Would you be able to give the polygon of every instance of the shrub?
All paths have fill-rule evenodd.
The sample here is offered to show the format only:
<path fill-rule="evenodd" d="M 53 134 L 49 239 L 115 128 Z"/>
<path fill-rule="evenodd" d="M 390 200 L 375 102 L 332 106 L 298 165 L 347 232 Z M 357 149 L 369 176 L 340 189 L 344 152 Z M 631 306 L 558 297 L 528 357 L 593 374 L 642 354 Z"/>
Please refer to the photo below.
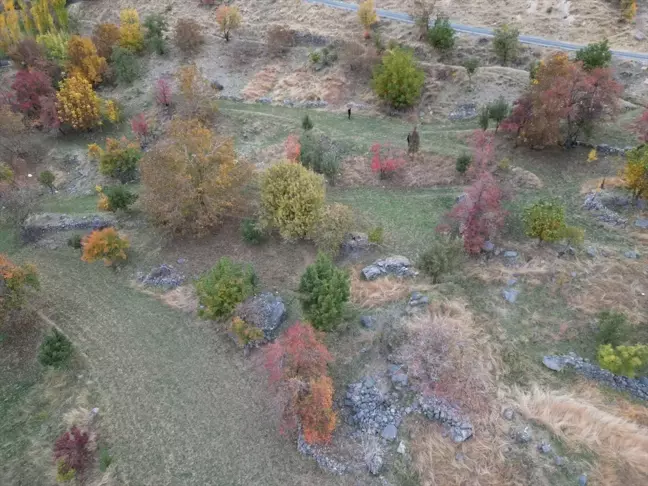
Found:
<path fill-rule="evenodd" d="M 162 78 L 157 80 L 155 87 L 155 100 L 157 104 L 165 107 L 169 107 L 172 102 L 172 91 L 170 83 L 165 79 Z"/>
<path fill-rule="evenodd" d="M 67 240 L 67 245 L 73 248 L 74 249 L 81 249 L 82 247 L 82 241 L 83 237 L 79 234 L 76 234 L 72 236 Z"/>
<path fill-rule="evenodd" d="M 333 386 L 327 375 L 327 365 L 334 360 L 326 347 L 320 342 L 320 337 L 311 325 L 297 322 L 273 343 L 266 348 L 266 365 L 271 383 L 278 383 L 283 387 L 286 398 L 283 408 L 283 428 L 288 427 L 295 430 L 301 424 L 304 439 L 309 443 L 324 443 L 329 441 L 336 423 L 336 417 L 332 409 Z"/>
<path fill-rule="evenodd" d="M 130 49 L 126 49 L 122 47 L 117 46 L 112 49 L 111 61 L 113 64 L 114 72 L 119 83 L 130 84 L 138 78 L 140 74 L 140 62 L 135 55 Z"/>
<path fill-rule="evenodd" d="M 597 317 L 598 318 L 599 330 L 596 337 L 596 341 L 598 345 L 609 345 L 616 347 L 620 345 L 627 340 L 629 331 L 629 324 L 626 315 L 619 312 L 606 310 L 599 313 Z"/>
<path fill-rule="evenodd" d="M 472 162 L 472 158 L 469 154 L 465 153 L 464 153 L 457 158 L 456 163 L 456 170 L 461 174 L 465 174 Z"/>
<path fill-rule="evenodd" d="M 419 99 L 424 82 L 424 73 L 415 61 L 412 53 L 400 48 L 386 53 L 380 65 L 375 68 L 372 84 L 374 90 L 379 98 L 396 108 L 402 108 L 411 106 Z"/>
<path fill-rule="evenodd" d="M 372 26 L 378 22 L 378 17 L 375 8 L 374 0 L 365 0 L 358 6 L 358 18 L 361 24 L 365 30 L 365 36 L 367 39 L 370 35 L 369 33 Z"/>
<path fill-rule="evenodd" d="M 274 165 L 268 169 L 262 177 L 261 186 L 261 203 L 264 214 L 264 222 L 270 226 L 278 229 L 282 237 L 288 239 L 303 238 L 309 235 L 319 219 L 324 202 L 325 191 L 323 178 L 300 165 L 283 162 Z"/>
<path fill-rule="evenodd" d="M 446 53 L 453 49 L 455 44 L 455 31 L 451 26 L 448 18 L 438 15 L 436 19 L 433 27 L 428 30 L 428 42 L 436 49 L 444 53 Z"/>
<path fill-rule="evenodd" d="M 139 113 L 132 118 L 130 122 L 131 130 L 138 140 L 141 146 L 145 145 L 150 134 L 150 130 L 148 121 L 143 113 Z"/>
<path fill-rule="evenodd" d="M 195 21 L 191 19 L 180 19 L 176 24 L 174 37 L 177 47 L 184 53 L 189 55 L 197 53 L 201 48 L 205 41 L 202 31 L 202 27 Z"/>
<path fill-rule="evenodd" d="M 75 35 L 70 38 L 67 45 L 68 60 L 67 65 L 68 72 L 72 75 L 80 75 L 93 85 L 97 85 L 102 81 L 102 77 L 106 70 L 107 66 L 105 58 L 98 56 L 96 47 L 90 38 L 78 36 Z"/>
<path fill-rule="evenodd" d="M 8 54 L 14 63 L 17 69 L 33 68 L 37 68 L 39 63 L 45 58 L 45 52 L 42 46 L 36 42 L 36 40 L 32 38 L 25 38 L 20 41 L 8 51 Z"/>
<path fill-rule="evenodd" d="M 62 483 L 71 481 L 75 478 L 76 472 L 74 469 L 69 467 L 63 460 L 57 462 L 57 468 L 56 481 Z"/>
<path fill-rule="evenodd" d="M 114 100 L 105 100 L 104 105 L 103 115 L 106 119 L 112 123 L 117 123 L 121 120 L 120 116 L 121 114 L 119 108 L 117 104 Z"/>
<path fill-rule="evenodd" d="M 230 315 L 238 304 L 242 302 L 254 292 L 256 284 L 256 276 L 251 266 L 234 263 L 228 257 L 222 257 L 217 264 L 197 281 L 195 285 L 199 300 L 200 306 L 198 313 L 201 317 L 215 320 Z"/>
<path fill-rule="evenodd" d="M 510 113 L 510 105 L 502 96 L 495 101 L 491 102 L 488 106 L 488 110 L 489 118 L 495 121 L 496 125 L 495 132 L 496 134 L 502 121 L 508 117 Z"/>
<path fill-rule="evenodd" d="M 101 230 L 96 230 L 83 238 L 82 243 L 83 249 L 82 260 L 89 263 L 102 259 L 106 266 L 113 266 L 127 259 L 127 255 L 126 251 L 130 245 L 127 239 L 119 236 L 114 227 L 109 227 Z"/>
<path fill-rule="evenodd" d="M 571 226 L 565 226 L 561 234 L 561 238 L 567 241 L 571 245 L 579 247 L 583 245 L 585 232 L 582 228 Z"/>
<path fill-rule="evenodd" d="M 597 43 L 591 43 L 579 50 L 576 55 L 576 60 L 583 62 L 583 67 L 587 70 L 592 70 L 598 68 L 607 68 L 611 62 L 612 58 L 608 40 L 606 39 Z"/>
<path fill-rule="evenodd" d="M 150 14 L 145 18 L 144 25 L 146 31 L 144 36 L 144 40 L 149 49 L 158 54 L 161 55 L 165 54 L 167 50 L 165 38 L 165 33 L 168 29 L 168 25 L 162 14 Z"/>
<path fill-rule="evenodd" d="M 113 459 L 109 451 L 106 447 L 102 447 L 100 450 L 100 456 L 99 461 L 100 463 L 99 468 L 101 472 L 105 472 L 112 463 Z"/>
<path fill-rule="evenodd" d="M 101 124 L 100 99 L 94 91 L 90 82 L 78 75 L 73 75 L 61 82 L 59 90 L 56 95 L 57 101 L 56 105 L 58 117 L 62 122 L 70 125 L 73 129 L 80 130 L 89 130 Z"/>
<path fill-rule="evenodd" d="M 412 132 L 408 134 L 408 139 L 407 137 L 408 145 L 408 153 L 412 154 L 413 153 L 418 153 L 420 148 L 420 136 L 417 130 L 417 127 L 415 126 Z"/>
<path fill-rule="evenodd" d="M 288 52 L 291 47 L 295 44 L 295 35 L 293 31 L 284 26 L 275 25 L 268 30 L 267 39 L 267 47 L 272 55 L 279 56 Z"/>
<path fill-rule="evenodd" d="M 615 374 L 634 378 L 638 371 L 643 368 L 648 360 L 648 345 L 623 346 L 623 345 L 615 347 L 609 344 L 605 344 L 598 347 L 598 360 L 601 367 L 610 371 Z"/>
<path fill-rule="evenodd" d="M 94 27 L 92 39 L 97 51 L 98 55 L 106 59 L 110 59 L 112 54 L 113 47 L 117 45 L 120 39 L 120 31 L 118 26 L 113 23 L 101 23 Z"/>
<path fill-rule="evenodd" d="M 433 283 L 437 283 L 440 276 L 454 272 L 460 265 L 463 259 L 463 250 L 461 241 L 454 238 L 439 237 L 435 239 L 428 249 L 421 255 L 418 266 L 420 270 L 432 278 Z"/>
<path fill-rule="evenodd" d="M 303 309 L 306 316 L 316 329 L 324 331 L 330 331 L 335 329 L 341 320 L 345 305 L 350 296 L 350 284 L 348 272 L 335 266 L 330 258 L 325 253 L 320 253 L 315 263 L 307 267 L 301 278 L 299 289 Z"/>
<path fill-rule="evenodd" d="M 15 175 L 13 170 L 8 164 L 4 163 L 0 163 L 0 183 L 4 183 L 13 184 Z"/>
<path fill-rule="evenodd" d="M 247 243 L 252 244 L 260 244 L 267 240 L 267 236 L 265 232 L 258 221 L 254 219 L 247 218 L 242 221 L 241 226 L 241 232 L 243 240 Z"/>
<path fill-rule="evenodd" d="M 216 11 L 216 21 L 220 29 L 223 33 L 226 42 L 229 42 L 231 32 L 239 28 L 242 20 L 240 12 L 236 6 L 224 5 L 220 5 Z"/>
<path fill-rule="evenodd" d="M 556 202 L 552 201 L 539 201 L 524 210 L 523 220 L 525 225 L 525 231 L 526 235 L 532 238 L 537 238 L 541 241 L 559 241 L 562 237 L 566 226 L 565 221 L 565 207 Z"/>
<path fill-rule="evenodd" d="M 302 128 L 304 131 L 308 131 L 312 129 L 314 126 L 308 114 L 305 114 L 302 119 Z"/>
<path fill-rule="evenodd" d="M 89 145 L 89 155 L 94 159 L 99 161 L 99 170 L 104 175 L 118 179 L 122 183 L 132 181 L 137 176 L 137 165 L 142 156 L 142 153 L 138 143 L 128 140 L 125 136 L 120 139 L 106 138 L 105 150 L 94 144 Z"/>
<path fill-rule="evenodd" d="M 371 155 L 371 166 L 372 172 L 379 174 L 380 179 L 388 179 L 397 171 L 405 165 L 405 159 L 402 154 L 395 150 L 389 145 L 382 145 L 378 143 L 374 143 L 370 149 Z"/>
<path fill-rule="evenodd" d="M 363 79 L 370 79 L 374 68 L 380 60 L 379 54 L 375 47 L 370 45 L 366 45 L 356 42 L 349 42 L 343 44 L 340 51 L 340 55 L 341 61 L 351 73 L 356 75 Z M 378 37 L 375 35 L 374 40 Z"/>
<path fill-rule="evenodd" d="M 351 231 L 354 221 L 353 212 L 350 207 L 335 202 L 334 204 L 326 206 L 318 223 L 313 232 L 312 238 L 319 250 L 331 255 L 336 256 L 344 239 L 345 235 Z"/>
<path fill-rule="evenodd" d="M 479 113 L 478 117 L 478 121 L 480 128 L 484 131 L 488 130 L 490 119 L 491 118 L 490 113 L 490 108 L 488 105 L 483 107 L 482 108 Z"/>
<path fill-rule="evenodd" d="M 236 158 L 233 139 L 217 136 L 196 120 L 174 120 L 166 137 L 146 153 L 140 164 L 143 187 L 142 201 L 145 209 L 156 223 L 175 233 L 189 233 L 200 234 L 215 228 L 221 223 L 224 217 L 245 210 L 249 197 L 244 191 L 252 176 L 252 167 L 247 163 Z"/>
<path fill-rule="evenodd" d="M 196 118 L 205 123 L 212 121 L 214 115 L 217 111 L 218 107 L 215 94 L 209 83 L 194 63 L 189 65 L 180 67 L 177 71 L 176 75 L 181 95 L 181 101 L 178 107 L 179 114 L 185 118 Z"/>
<path fill-rule="evenodd" d="M 54 458 L 57 462 L 62 461 L 68 469 L 73 469 L 76 473 L 81 474 L 88 468 L 92 460 L 90 436 L 88 433 L 74 426 L 56 439 L 54 446 Z"/>
<path fill-rule="evenodd" d="M 464 61 L 463 66 L 466 70 L 466 72 L 469 78 L 469 82 L 472 83 L 472 77 L 477 71 L 479 67 L 479 60 L 476 58 L 469 58 Z"/>
<path fill-rule="evenodd" d="M 106 197 L 108 202 L 109 211 L 128 210 L 131 205 L 135 203 L 138 198 L 138 195 L 130 191 L 125 187 L 120 185 L 118 186 L 108 186 L 103 189 L 103 193 Z"/>
<path fill-rule="evenodd" d="M 43 46 L 47 59 L 62 65 L 67 61 L 67 46 L 69 37 L 66 33 L 58 32 L 50 32 L 45 34 L 39 35 L 36 39 L 39 44 Z"/>
<path fill-rule="evenodd" d="M 61 333 L 54 328 L 51 333 L 46 336 L 40 346 L 38 360 L 44 366 L 50 366 L 56 368 L 60 368 L 68 362 L 73 352 L 73 347 L 71 342 Z"/>
<path fill-rule="evenodd" d="M 634 198 L 638 199 L 648 193 L 648 144 L 643 144 L 626 153 L 626 163 L 623 172 L 624 181 L 627 188 L 631 191 Z"/>
<path fill-rule="evenodd" d="M 516 57 L 519 46 L 519 30 L 506 24 L 494 30 L 493 49 L 496 55 L 504 66 L 505 65 Z"/>
<path fill-rule="evenodd" d="M 230 330 L 236 339 L 237 343 L 242 347 L 246 347 L 251 343 L 262 340 L 264 338 L 264 334 L 262 330 L 254 326 L 248 324 L 239 317 L 233 317 L 230 327 Z"/>
<path fill-rule="evenodd" d="M 14 101 L 12 104 L 12 108 L 32 118 L 38 118 L 41 114 L 43 99 L 54 96 L 55 91 L 52 85 L 52 81 L 48 75 L 38 71 L 25 69 L 17 72 L 11 87 L 14 92 Z"/>
<path fill-rule="evenodd" d="M 44 187 L 48 189 L 53 193 L 54 189 L 55 176 L 50 170 L 46 170 L 39 173 L 38 178 L 39 183 L 41 183 Z"/>
<path fill-rule="evenodd" d="M 138 13 L 136 9 L 125 9 L 120 11 L 120 23 L 119 30 L 120 34 L 119 45 L 123 48 L 128 49 L 134 52 L 139 52 L 144 48 L 143 36 Z"/>
<path fill-rule="evenodd" d="M 12 262 L 4 255 L 0 253 L 0 281 L 3 291 L 0 295 L 0 316 L 8 310 L 20 308 L 25 302 L 27 292 L 28 288 L 36 290 L 40 287 L 36 268 L 32 265 L 17 265 Z"/>
<path fill-rule="evenodd" d="M 333 180 L 339 171 L 339 159 L 333 151 L 326 151 L 324 144 L 324 140 L 308 130 L 299 138 L 300 150 L 299 159 L 301 164 L 317 173 L 322 174 Z"/>
<path fill-rule="evenodd" d="M 384 232 L 383 228 L 379 226 L 380 227 L 375 227 L 370 230 L 368 234 L 368 241 L 371 243 L 378 244 L 382 244 L 384 240 Z"/>

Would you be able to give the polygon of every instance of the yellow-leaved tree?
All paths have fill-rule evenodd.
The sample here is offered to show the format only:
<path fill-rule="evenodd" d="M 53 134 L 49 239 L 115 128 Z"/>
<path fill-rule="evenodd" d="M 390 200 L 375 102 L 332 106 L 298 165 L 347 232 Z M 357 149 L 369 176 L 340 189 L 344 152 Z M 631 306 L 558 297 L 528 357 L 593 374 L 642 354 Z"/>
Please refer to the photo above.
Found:
<path fill-rule="evenodd" d="M 230 35 L 231 31 L 236 30 L 240 26 L 242 19 L 241 15 L 237 7 L 234 6 L 220 5 L 216 11 L 216 20 L 227 43 L 230 39 Z"/>
<path fill-rule="evenodd" d="M 361 24 L 365 30 L 364 34 L 365 38 L 370 38 L 370 30 L 372 26 L 378 22 L 378 17 L 375 8 L 374 0 L 366 0 L 361 3 L 358 9 L 358 17 Z"/>
<path fill-rule="evenodd" d="M 58 116 L 61 122 L 68 124 L 75 130 L 88 130 L 102 124 L 100 109 L 101 101 L 99 97 L 95 92 L 90 82 L 78 74 L 74 74 L 59 83 L 59 90 L 56 95 L 57 99 L 56 106 Z"/>
<path fill-rule="evenodd" d="M 102 77 L 107 68 L 106 59 L 98 55 L 97 50 L 91 38 L 74 35 L 69 40 L 67 46 L 67 55 L 68 59 L 67 68 L 71 75 L 80 75 L 94 85 L 98 84 L 102 81 Z"/>
<path fill-rule="evenodd" d="M 138 13 L 136 9 L 125 9 L 120 12 L 120 23 L 119 30 L 120 34 L 119 45 L 134 52 L 138 52 L 142 50 L 144 46 L 143 39 L 143 35 Z"/>
<path fill-rule="evenodd" d="M 249 183 L 253 172 L 250 164 L 237 159 L 232 138 L 218 136 L 196 119 L 183 120 L 175 119 L 166 137 L 149 151 L 139 162 L 143 189 L 142 201 L 145 209 L 156 223 L 174 233 L 205 233 L 217 227 L 226 216 L 240 214 L 249 199 L 243 188 Z"/>
<path fill-rule="evenodd" d="M 633 198 L 637 199 L 648 193 L 648 144 L 643 144 L 626 153 L 626 164 L 623 170 L 623 177 L 627 188 L 632 191 Z"/>

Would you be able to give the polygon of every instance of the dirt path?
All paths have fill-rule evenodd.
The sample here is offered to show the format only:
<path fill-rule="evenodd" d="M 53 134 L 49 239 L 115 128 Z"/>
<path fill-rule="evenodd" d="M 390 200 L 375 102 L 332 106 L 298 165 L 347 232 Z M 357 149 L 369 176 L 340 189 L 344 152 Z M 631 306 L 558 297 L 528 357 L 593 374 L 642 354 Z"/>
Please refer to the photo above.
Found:
<path fill-rule="evenodd" d="M 63 329 L 86 355 L 106 405 L 102 412 L 104 432 L 113 446 L 112 450 L 121 479 L 129 485 L 323 485 L 350 484 L 349 479 L 327 476 L 296 452 L 294 444 L 278 435 L 275 415 L 271 407 L 264 376 L 204 323 L 195 321 L 128 287 L 123 276 L 97 265 L 83 264 L 72 251 L 46 252 L 38 250 L 30 252 L 29 257 L 40 269 L 46 304 L 42 311 Z"/>

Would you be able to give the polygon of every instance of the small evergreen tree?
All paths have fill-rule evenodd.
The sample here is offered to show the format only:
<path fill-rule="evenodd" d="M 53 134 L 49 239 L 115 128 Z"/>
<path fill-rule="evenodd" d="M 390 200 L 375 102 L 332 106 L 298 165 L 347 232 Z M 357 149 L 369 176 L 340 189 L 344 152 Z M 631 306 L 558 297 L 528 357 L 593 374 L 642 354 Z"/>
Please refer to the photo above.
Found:
<path fill-rule="evenodd" d="M 165 34 L 168 29 L 168 24 L 162 15 L 158 14 L 149 14 L 145 19 L 143 24 L 146 29 L 144 40 L 148 48 L 160 55 L 166 54 L 167 50 Z"/>
<path fill-rule="evenodd" d="M 472 162 L 472 158 L 469 154 L 465 153 L 464 153 L 457 158 L 456 163 L 456 170 L 461 174 L 465 174 L 469 167 Z"/>
<path fill-rule="evenodd" d="M 459 239 L 439 237 L 435 240 L 421 256 L 419 262 L 419 269 L 432 278 L 432 283 L 437 283 L 439 278 L 443 275 L 454 272 L 460 265 L 463 259 L 463 245 Z"/>
<path fill-rule="evenodd" d="M 303 130 L 307 131 L 311 130 L 314 126 L 308 114 L 305 114 L 303 118 L 302 119 L 302 126 Z"/>
<path fill-rule="evenodd" d="M 316 262 L 308 267 L 302 277 L 299 288 L 304 313 L 316 329 L 324 331 L 330 331 L 336 328 L 342 317 L 344 307 L 350 296 L 350 284 L 348 272 L 335 266 L 330 258 L 325 253 L 319 253 Z"/>
<path fill-rule="evenodd" d="M 67 363 L 72 355 L 73 351 L 72 343 L 61 333 L 57 329 L 53 329 L 51 333 L 46 336 L 40 346 L 38 360 L 44 366 L 50 366 L 55 368 L 59 368 Z"/>
<path fill-rule="evenodd" d="M 451 27 L 448 17 L 438 15 L 436 19 L 433 27 L 428 30 L 428 42 L 436 49 L 444 54 L 452 50 L 455 44 L 455 30 Z"/>
<path fill-rule="evenodd" d="M 54 188 L 55 176 L 50 170 L 45 170 L 40 173 L 38 177 L 38 181 L 45 187 L 50 190 L 51 193 L 54 193 Z"/>
<path fill-rule="evenodd" d="M 117 186 L 111 186 L 103 188 L 103 193 L 106 197 L 108 201 L 108 206 L 110 211 L 124 210 L 128 210 L 131 205 L 138 199 L 138 195 L 130 191 L 124 186 L 119 185 Z"/>
<path fill-rule="evenodd" d="M 130 84 L 138 78 L 140 74 L 140 62 L 132 51 L 123 47 L 115 46 L 112 50 L 111 59 L 118 82 L 125 84 Z"/>
<path fill-rule="evenodd" d="M 510 112 L 510 105 L 502 96 L 495 101 L 488 105 L 488 110 L 489 118 L 493 120 L 496 124 L 495 132 L 496 134 L 501 123 L 509 116 Z"/>
<path fill-rule="evenodd" d="M 463 65 L 466 70 L 467 74 L 469 78 L 469 82 L 472 86 L 472 77 L 477 71 L 479 67 L 479 60 L 476 58 L 469 58 L 464 61 Z"/>
<path fill-rule="evenodd" d="M 579 50 L 576 55 L 576 60 L 582 62 L 585 69 L 590 71 L 596 68 L 604 68 L 608 67 L 612 59 L 612 55 L 610 49 L 608 40 L 606 39 L 597 43 L 591 43 Z"/>
<path fill-rule="evenodd" d="M 493 42 L 493 49 L 496 55 L 502 64 L 506 65 L 516 57 L 519 46 L 519 33 L 518 29 L 510 27 L 510 26 L 506 24 L 494 30 L 495 32 Z"/>

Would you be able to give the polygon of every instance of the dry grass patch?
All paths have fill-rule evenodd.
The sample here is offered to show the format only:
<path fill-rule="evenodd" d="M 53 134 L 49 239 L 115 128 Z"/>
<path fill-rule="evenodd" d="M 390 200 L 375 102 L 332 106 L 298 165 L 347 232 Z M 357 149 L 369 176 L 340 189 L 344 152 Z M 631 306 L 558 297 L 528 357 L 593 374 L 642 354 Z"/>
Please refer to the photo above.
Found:
<path fill-rule="evenodd" d="M 471 313 L 463 301 L 435 300 L 428 307 L 426 312 L 414 315 L 404 320 L 402 325 L 405 336 L 395 353 L 401 362 L 407 363 L 409 375 L 421 385 L 424 393 L 431 392 L 457 403 L 466 413 L 481 415 L 489 413 L 495 393 L 495 378 L 502 365 L 501 361 L 487 335 L 478 329 Z"/>
<path fill-rule="evenodd" d="M 366 308 L 377 308 L 387 304 L 406 299 L 412 291 L 427 291 L 431 289 L 429 285 L 417 283 L 413 280 L 403 279 L 389 276 L 370 281 L 365 280 L 361 277 L 360 268 L 356 267 L 351 270 L 351 302 L 358 306 Z"/>
<path fill-rule="evenodd" d="M 160 295 L 158 294 L 163 303 L 173 308 L 175 308 L 185 312 L 191 313 L 195 312 L 198 306 L 198 298 L 196 294 L 195 289 L 192 285 L 183 285 Z"/>
<path fill-rule="evenodd" d="M 530 392 L 517 392 L 517 400 L 520 412 L 526 418 L 542 424 L 567 445 L 577 450 L 584 449 L 596 453 L 600 462 L 597 474 L 599 483 L 604 485 L 621 484 L 645 484 L 648 480 L 648 428 L 626 418 L 616 408 L 604 405 L 596 394 L 584 392 L 579 394 L 563 392 L 542 390 L 536 387 Z"/>
<path fill-rule="evenodd" d="M 276 83 L 280 70 L 279 66 L 274 65 L 267 66 L 257 73 L 243 90 L 242 92 L 244 99 L 256 99 L 265 96 L 272 90 Z"/>
<path fill-rule="evenodd" d="M 428 153 L 421 153 L 406 157 L 406 165 L 391 176 L 388 180 L 380 179 L 376 173 L 372 172 L 369 158 L 362 156 L 353 156 L 344 160 L 341 165 L 341 174 L 339 178 L 339 185 L 346 187 L 368 186 L 373 187 L 391 187 L 420 188 L 444 185 L 452 185 L 457 183 L 457 175 L 454 158 Z"/>
<path fill-rule="evenodd" d="M 324 100 L 332 104 L 337 104 L 341 103 L 349 89 L 349 83 L 345 76 L 338 70 L 333 71 L 323 75 L 319 75 L 315 73 L 309 68 L 300 68 L 280 79 L 273 90 L 275 98 L 297 100 Z"/>
<path fill-rule="evenodd" d="M 619 177 L 604 177 L 606 178 L 598 177 L 600 178 L 590 179 L 585 181 L 581 186 L 580 193 L 583 194 L 588 194 L 592 192 L 600 190 L 603 184 L 606 190 L 617 188 L 625 189 L 625 182 L 623 178 Z"/>

